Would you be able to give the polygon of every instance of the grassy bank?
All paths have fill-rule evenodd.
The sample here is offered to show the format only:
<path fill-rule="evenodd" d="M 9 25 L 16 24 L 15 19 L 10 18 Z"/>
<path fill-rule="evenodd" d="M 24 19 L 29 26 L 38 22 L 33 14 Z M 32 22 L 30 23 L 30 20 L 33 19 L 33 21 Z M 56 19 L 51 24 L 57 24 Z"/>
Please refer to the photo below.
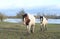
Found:
<path fill-rule="evenodd" d="M 0 23 L 0 39 L 60 39 L 60 24 L 48 24 L 47 26 L 48 30 L 44 32 L 40 32 L 40 24 L 36 24 L 35 31 L 33 34 L 27 34 L 26 31 L 26 26 L 23 25 L 19 23 L 13 23 L 4 22 Z"/>

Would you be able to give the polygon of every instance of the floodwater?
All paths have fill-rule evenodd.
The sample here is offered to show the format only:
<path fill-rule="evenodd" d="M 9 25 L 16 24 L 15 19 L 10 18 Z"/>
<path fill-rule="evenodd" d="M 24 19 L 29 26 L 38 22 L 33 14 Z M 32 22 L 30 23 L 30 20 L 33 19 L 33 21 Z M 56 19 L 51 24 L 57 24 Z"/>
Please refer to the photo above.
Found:
<path fill-rule="evenodd" d="M 10 22 L 17 23 L 22 22 L 22 19 L 7 19 L 3 20 L 6 22 Z M 60 19 L 48 19 L 48 23 L 53 24 L 60 24 Z M 40 23 L 40 19 L 36 19 L 36 23 Z"/>

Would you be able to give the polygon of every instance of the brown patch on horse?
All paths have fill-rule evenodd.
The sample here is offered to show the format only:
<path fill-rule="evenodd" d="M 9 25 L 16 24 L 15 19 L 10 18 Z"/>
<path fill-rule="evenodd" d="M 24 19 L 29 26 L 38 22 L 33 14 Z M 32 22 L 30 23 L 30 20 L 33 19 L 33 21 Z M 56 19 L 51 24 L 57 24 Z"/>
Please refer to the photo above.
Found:
<path fill-rule="evenodd" d="M 29 25 L 30 20 L 29 18 L 26 22 L 26 25 Z"/>
<path fill-rule="evenodd" d="M 26 25 L 29 25 L 30 20 L 28 16 L 26 18 L 25 16 L 25 21 Z"/>

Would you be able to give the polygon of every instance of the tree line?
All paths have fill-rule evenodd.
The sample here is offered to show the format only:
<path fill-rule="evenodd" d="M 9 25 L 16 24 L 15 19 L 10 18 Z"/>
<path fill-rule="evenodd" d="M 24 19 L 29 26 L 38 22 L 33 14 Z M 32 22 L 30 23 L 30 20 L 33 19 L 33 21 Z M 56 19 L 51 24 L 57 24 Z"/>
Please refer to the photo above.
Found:
<path fill-rule="evenodd" d="M 0 22 L 1 22 L 5 19 L 10 18 L 17 19 L 22 18 L 22 15 L 26 13 L 23 8 L 22 10 L 18 12 L 15 16 L 8 16 L 4 14 L 1 12 L 0 13 Z M 47 14 L 47 15 L 39 13 L 38 12 L 35 16 L 38 20 L 40 16 L 44 16 L 48 19 L 60 19 L 60 16 L 55 15 L 57 14 L 51 15 Z"/>

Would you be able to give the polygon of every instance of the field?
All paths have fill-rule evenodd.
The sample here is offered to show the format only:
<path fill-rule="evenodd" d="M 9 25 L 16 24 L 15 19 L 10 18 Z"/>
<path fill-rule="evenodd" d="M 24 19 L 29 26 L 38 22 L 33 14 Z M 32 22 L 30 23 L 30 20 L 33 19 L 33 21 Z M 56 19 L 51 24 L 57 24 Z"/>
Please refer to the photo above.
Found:
<path fill-rule="evenodd" d="M 35 31 L 34 33 L 28 34 L 27 34 L 26 30 L 26 26 L 23 25 L 19 23 L 11 23 L 5 22 L 1 22 L 0 25 L 0 39 L 60 39 L 60 24 L 48 24 L 47 27 L 48 28 L 47 31 L 43 32 L 40 31 L 40 24 L 36 24 Z"/>

